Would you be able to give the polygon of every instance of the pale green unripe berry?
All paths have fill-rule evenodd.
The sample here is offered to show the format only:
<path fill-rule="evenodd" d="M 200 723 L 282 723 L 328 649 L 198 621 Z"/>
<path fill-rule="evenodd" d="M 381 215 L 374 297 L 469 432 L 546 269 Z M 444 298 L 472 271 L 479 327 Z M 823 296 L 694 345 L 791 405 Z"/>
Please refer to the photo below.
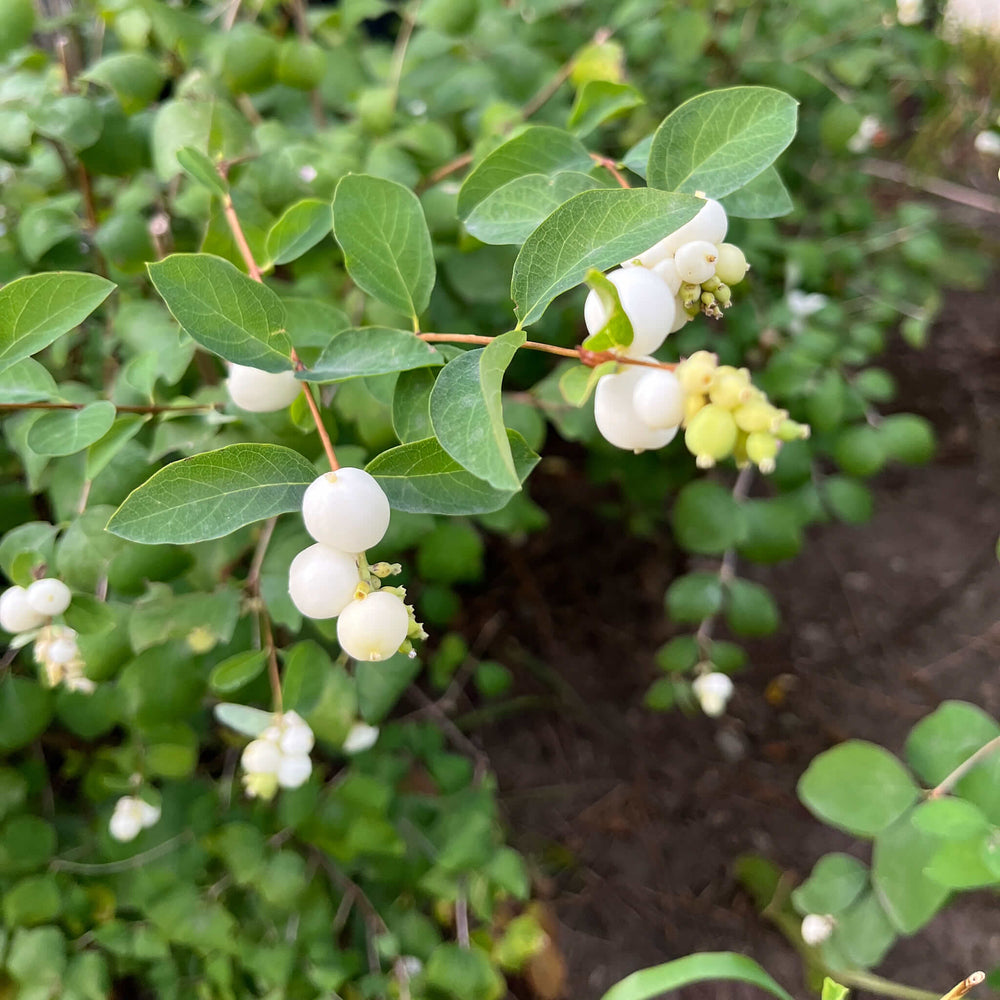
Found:
<path fill-rule="evenodd" d="M 651 369 L 642 373 L 636 383 L 632 398 L 635 411 L 640 420 L 649 427 L 655 430 L 676 429 L 684 418 L 684 391 L 676 375 L 672 372 L 665 369 Z"/>
<path fill-rule="evenodd" d="M 746 274 L 749 266 L 741 249 L 733 244 L 723 243 L 718 246 L 718 258 L 715 265 L 715 272 L 718 278 L 725 284 L 731 286 L 742 281 Z"/>
<path fill-rule="evenodd" d="M 603 376 L 597 383 L 594 400 L 594 414 L 598 430 L 609 443 L 619 448 L 638 452 L 662 447 L 671 441 L 677 432 L 677 425 L 663 429 L 654 429 L 641 420 L 634 407 L 634 393 L 639 380 L 649 370 L 637 365 L 628 365 L 624 371 Z"/>
<path fill-rule="evenodd" d="M 751 386 L 749 372 L 745 369 L 736 369 L 731 366 L 720 366 L 714 373 L 709 392 L 709 398 L 712 403 L 731 410 L 752 398 L 753 390 Z"/>
<path fill-rule="evenodd" d="M 712 277 L 715 273 L 715 267 L 718 256 L 718 251 L 715 245 L 707 241 L 701 240 L 696 240 L 685 244 L 677 250 L 674 259 L 678 274 L 683 282 L 698 285 Z"/>
<path fill-rule="evenodd" d="M 49 617 L 61 614 L 68 608 L 72 597 L 69 587 L 60 580 L 52 578 L 46 578 L 33 582 L 27 589 L 26 595 L 29 606 L 39 614 Z"/>
<path fill-rule="evenodd" d="M 287 407 L 297 398 L 303 387 L 292 371 L 272 373 L 246 366 L 230 364 L 226 385 L 230 398 L 237 407 L 248 412 L 261 413 L 278 411 Z"/>
<path fill-rule="evenodd" d="M 725 210 L 719 202 L 708 198 L 696 217 L 661 240 L 629 263 L 633 264 L 638 263 L 650 268 L 669 257 L 673 257 L 681 246 L 694 240 L 704 240 L 716 246 L 724 240 L 727 230 L 728 222 Z"/>
<path fill-rule="evenodd" d="M 289 594 L 297 609 L 307 617 L 315 619 L 335 618 L 354 597 L 360 579 L 357 556 L 318 543 L 297 554 L 289 569 Z"/>
<path fill-rule="evenodd" d="M 409 614 L 404 603 L 397 595 L 383 591 L 374 591 L 348 605 L 339 616 L 337 627 L 337 635 L 340 646 L 348 655 L 359 661 L 383 661 L 394 655 L 406 639 L 409 626 Z"/>
<path fill-rule="evenodd" d="M 351 553 L 362 552 L 376 545 L 383 537 L 388 527 L 390 516 L 390 507 L 385 493 L 372 476 L 363 470 L 355 468 L 342 468 L 319 477 L 307 488 L 303 500 L 302 514 L 305 526 L 310 535 L 319 542 L 332 548 Z"/>
<path fill-rule="evenodd" d="M 747 435 L 745 447 L 747 458 L 760 468 L 761 472 L 768 473 L 774 471 L 776 457 L 780 448 L 781 443 L 770 431 L 755 431 Z"/>
<path fill-rule="evenodd" d="M 762 398 L 752 398 L 736 408 L 733 415 L 739 429 L 748 433 L 771 430 L 776 421 L 783 419 L 783 411 L 779 410 Z"/>
<path fill-rule="evenodd" d="M 778 438 L 783 441 L 789 441 L 807 439 L 811 436 L 811 429 L 809 425 L 800 423 L 789 419 L 783 419 L 773 429 Z"/>
<path fill-rule="evenodd" d="M 717 355 L 702 350 L 694 353 L 680 363 L 674 371 L 677 376 L 686 394 L 706 393 L 711 386 L 718 363 Z"/>
<path fill-rule="evenodd" d="M 715 463 L 731 454 L 736 443 L 738 431 L 731 412 L 715 404 L 708 404 L 700 409 L 689 421 L 685 435 L 685 443 L 688 449 L 695 457 L 699 468 L 711 468 Z"/>
<path fill-rule="evenodd" d="M 616 287 L 621 305 L 633 328 L 633 341 L 628 347 L 619 349 L 620 354 L 630 357 L 641 357 L 649 354 L 661 345 L 673 326 L 675 315 L 674 295 L 664 281 L 652 271 L 645 268 L 636 267 L 611 271 L 607 277 Z M 593 335 L 602 329 L 609 317 L 596 291 L 592 290 L 585 301 L 584 318 L 589 333 Z"/>
<path fill-rule="evenodd" d="M 4 591 L 0 598 L 0 626 L 9 633 L 17 634 L 33 630 L 42 626 L 47 619 L 46 615 L 38 612 L 28 603 L 27 591 L 18 585 Z"/>

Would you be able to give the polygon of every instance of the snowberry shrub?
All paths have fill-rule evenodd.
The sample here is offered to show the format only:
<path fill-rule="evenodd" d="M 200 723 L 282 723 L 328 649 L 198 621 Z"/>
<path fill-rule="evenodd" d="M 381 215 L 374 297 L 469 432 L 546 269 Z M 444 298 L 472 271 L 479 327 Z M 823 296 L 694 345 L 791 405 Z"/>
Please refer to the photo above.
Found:
<path fill-rule="evenodd" d="M 733 572 L 737 557 L 766 561 L 795 553 L 807 524 L 828 515 L 863 521 L 870 501 L 860 481 L 889 460 L 925 460 L 934 441 L 917 418 L 877 415 L 894 391 L 888 374 L 869 366 L 896 311 L 850 326 L 830 293 L 874 272 L 856 242 L 828 257 L 778 225 L 794 206 L 774 163 L 794 139 L 799 101 L 835 151 L 825 91 L 790 94 L 778 69 L 755 85 L 702 93 L 711 58 L 741 56 L 725 23 L 711 24 L 677 88 L 663 86 L 663 48 L 675 19 L 685 40 L 702 14 L 592 4 L 542 12 L 487 0 L 400 7 L 391 15 L 392 52 L 369 19 L 383 8 L 122 3 L 81 2 L 68 19 L 40 19 L 26 0 L 0 3 L 0 383 L 5 465 L 24 481 L 4 494 L 0 626 L 11 635 L 0 681 L 0 877 L 6 933 L 0 991 L 75 1000 L 137 989 L 160 996 L 494 1000 L 554 944 L 525 901 L 531 889 L 523 860 L 503 842 L 491 778 L 464 755 L 469 743 L 422 691 L 423 618 L 447 626 L 460 584 L 482 573 L 482 530 L 533 531 L 544 517 L 524 492 L 549 430 L 583 442 L 628 484 L 678 484 L 671 525 L 684 551 L 720 559 L 719 572 L 681 574 L 666 596 L 672 622 L 693 628 L 664 647 L 649 704 L 725 712 L 744 653 L 714 629 L 752 638 L 778 625 L 768 591 Z M 814 152 L 790 148 L 780 166 L 824 227 L 866 223 L 867 197 L 839 198 L 858 178 L 816 185 Z M 925 294 L 936 250 L 908 241 L 907 267 L 887 284 Z M 481 662 L 475 676 L 484 698 L 509 681 L 503 664 Z M 884 226 L 934 236 L 917 205 Z M 441 639 L 433 663 L 447 684 L 454 675 Z M 920 298 L 919 329 L 903 330 L 916 343 L 935 306 Z M 661 518 L 668 487 L 646 491 Z M 782 5 L 765 3 L 762 17 L 784 23 Z M 658 92 L 688 98 L 661 108 Z M 393 710 L 414 697 L 422 714 Z"/>

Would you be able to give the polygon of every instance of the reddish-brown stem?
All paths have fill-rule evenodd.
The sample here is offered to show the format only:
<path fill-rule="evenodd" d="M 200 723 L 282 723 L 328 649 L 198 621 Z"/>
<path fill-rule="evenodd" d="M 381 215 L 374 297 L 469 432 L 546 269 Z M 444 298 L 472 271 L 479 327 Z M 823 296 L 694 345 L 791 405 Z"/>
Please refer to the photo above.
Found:
<path fill-rule="evenodd" d="M 279 715 L 283 713 L 283 701 L 280 674 L 270 617 L 266 610 L 261 610 L 260 617 L 261 628 L 264 645 L 268 656 L 268 672 L 275 713 Z"/>
<path fill-rule="evenodd" d="M 223 197 L 223 209 L 229 227 L 251 278 L 259 283 L 263 283 L 262 275 L 247 241 L 230 195 L 227 191 Z M 302 388 L 318 434 L 332 470 L 336 471 L 340 467 L 338 463 L 333 445 L 324 425 L 317 403 L 308 384 L 303 384 Z M 296 370 L 301 371 L 304 367 L 293 347 L 290 357 Z M 227 178 L 227 166 L 220 165 L 217 169 L 223 180 Z"/>
<path fill-rule="evenodd" d="M 466 152 L 457 157 L 433 171 L 417 188 L 418 192 L 434 185 L 447 177 L 471 164 L 473 157 L 472 152 Z"/>
<path fill-rule="evenodd" d="M 600 166 L 608 170 L 622 188 L 629 189 L 630 185 L 627 180 L 620 171 L 617 163 L 612 159 L 596 153 L 590 153 L 590 157 Z"/>
<path fill-rule="evenodd" d="M 676 363 L 654 361 L 638 358 L 622 357 L 610 351 L 592 352 L 581 346 L 574 348 L 564 348 L 539 342 L 527 341 L 520 346 L 525 349 L 538 351 L 577 360 L 590 367 L 596 367 L 608 361 L 672 370 L 676 367 Z M 487 345 L 493 341 L 494 337 L 483 335 L 436 333 L 417 333 L 418 338 L 428 342 L 465 343 L 481 345 Z"/>

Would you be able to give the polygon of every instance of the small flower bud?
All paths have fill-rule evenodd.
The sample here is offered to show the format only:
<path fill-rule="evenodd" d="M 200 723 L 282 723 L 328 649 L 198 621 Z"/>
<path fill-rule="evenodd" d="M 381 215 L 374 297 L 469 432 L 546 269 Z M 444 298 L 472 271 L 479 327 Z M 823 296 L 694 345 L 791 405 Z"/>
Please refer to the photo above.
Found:
<path fill-rule="evenodd" d="M 706 715 L 716 718 L 722 714 L 733 692 L 733 685 L 731 679 L 725 674 L 716 672 L 699 675 L 692 683 L 692 689 Z"/>
<path fill-rule="evenodd" d="M 831 915 L 809 914 L 803 918 L 801 926 L 801 935 L 807 945 L 816 946 L 827 940 L 831 935 L 835 926 L 835 920 Z"/>
<path fill-rule="evenodd" d="M 344 741 L 342 749 L 347 754 L 351 755 L 360 753 L 372 747 L 377 741 L 379 734 L 379 729 L 361 722 L 357 722 L 353 725 Z"/>

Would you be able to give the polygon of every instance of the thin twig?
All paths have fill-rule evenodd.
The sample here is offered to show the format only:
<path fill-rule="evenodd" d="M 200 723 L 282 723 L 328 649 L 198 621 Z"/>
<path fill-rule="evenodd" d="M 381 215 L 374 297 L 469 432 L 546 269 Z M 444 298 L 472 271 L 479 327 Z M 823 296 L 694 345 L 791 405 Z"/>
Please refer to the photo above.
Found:
<path fill-rule="evenodd" d="M 114 404 L 118 413 L 154 414 L 189 412 L 207 412 L 220 409 L 225 404 L 217 403 L 175 406 L 171 405 L 126 405 Z M 0 412 L 36 409 L 41 410 L 83 410 L 89 403 L 26 402 L 24 403 L 8 403 L 0 404 Z"/>
<path fill-rule="evenodd" d="M 594 162 L 610 172 L 620 186 L 625 189 L 629 189 L 631 186 L 620 171 L 617 163 L 612 159 L 603 155 L 591 152 L 589 155 Z"/>
<path fill-rule="evenodd" d="M 394 111 L 397 107 L 399 90 L 408 47 L 416 22 L 416 16 L 421 2 L 417 0 L 412 7 L 404 8 L 400 14 L 402 24 L 397 37 L 392 56 L 389 84 L 391 95 L 391 107 Z"/>
<path fill-rule="evenodd" d="M 1000 747 L 1000 736 L 996 736 L 960 764 L 930 791 L 927 796 L 930 799 L 936 799 L 949 793 L 952 789 L 966 774 Z"/>
<path fill-rule="evenodd" d="M 915 172 L 899 164 L 872 158 L 864 160 L 861 165 L 862 172 L 883 179 L 895 182 L 933 195 L 937 197 L 993 214 L 1000 214 L 1000 199 L 961 185 Z"/>
<path fill-rule="evenodd" d="M 954 987 L 940 999 L 943 1000 L 959 1000 L 963 997 L 972 989 L 983 982 L 986 977 L 984 972 L 980 971 L 976 971 Z"/>
<path fill-rule="evenodd" d="M 464 888 L 458 892 L 455 904 L 456 940 L 460 947 L 466 949 L 470 947 L 469 917 L 468 910 L 468 900 Z"/>
<path fill-rule="evenodd" d="M 64 859 L 56 858 L 50 862 L 49 869 L 55 871 L 63 871 L 83 875 L 94 875 L 113 874 L 128 871 L 170 854 L 182 843 L 191 837 L 190 831 L 185 831 L 153 847 L 123 860 L 105 863 L 80 863 Z"/>

